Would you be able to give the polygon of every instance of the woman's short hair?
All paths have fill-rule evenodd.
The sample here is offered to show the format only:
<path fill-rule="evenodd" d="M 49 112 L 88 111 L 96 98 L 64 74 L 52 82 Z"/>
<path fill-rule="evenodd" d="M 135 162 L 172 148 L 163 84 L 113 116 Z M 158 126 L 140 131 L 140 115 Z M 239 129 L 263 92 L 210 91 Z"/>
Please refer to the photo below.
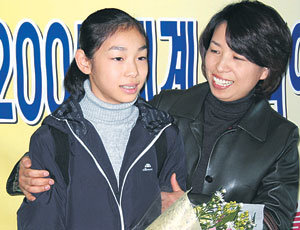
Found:
<path fill-rule="evenodd" d="M 205 56 L 215 29 L 220 23 L 225 22 L 227 23 L 226 34 L 226 41 L 229 47 L 235 52 L 246 57 L 250 61 L 262 67 L 267 67 L 269 70 L 269 76 L 263 81 L 259 81 L 256 87 L 256 93 L 261 95 L 267 97 L 277 88 L 281 81 L 283 73 L 286 71 L 288 61 L 291 55 L 292 49 L 292 40 L 290 30 L 285 22 L 275 9 L 258 1 L 242 1 L 242 2 L 230 4 L 213 16 L 200 36 L 200 53 L 202 61 L 202 71 L 205 77 Z"/>
<path fill-rule="evenodd" d="M 131 16 L 125 12 L 121 10 L 113 8 L 106 8 L 95 12 L 88 16 L 83 22 L 80 28 L 79 41 L 79 48 L 83 50 L 87 58 L 92 59 L 95 53 L 101 46 L 105 40 L 119 30 L 125 30 L 133 28 L 137 29 L 145 39 L 148 47 L 147 36 L 141 23 Z M 64 80 L 64 85 L 66 90 L 71 94 L 80 94 L 84 92 L 83 83 L 89 76 L 81 72 L 78 67 L 75 60 L 73 60 L 69 68 Z"/>

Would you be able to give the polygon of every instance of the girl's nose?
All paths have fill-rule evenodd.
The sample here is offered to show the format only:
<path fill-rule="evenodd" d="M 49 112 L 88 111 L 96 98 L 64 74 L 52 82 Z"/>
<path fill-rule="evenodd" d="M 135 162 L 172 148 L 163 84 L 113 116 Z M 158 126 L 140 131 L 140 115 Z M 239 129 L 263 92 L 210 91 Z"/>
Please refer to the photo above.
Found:
<path fill-rule="evenodd" d="M 129 77 L 136 77 L 138 74 L 138 70 L 137 63 L 133 62 L 132 63 L 128 63 L 127 69 L 126 72 L 126 76 Z"/>

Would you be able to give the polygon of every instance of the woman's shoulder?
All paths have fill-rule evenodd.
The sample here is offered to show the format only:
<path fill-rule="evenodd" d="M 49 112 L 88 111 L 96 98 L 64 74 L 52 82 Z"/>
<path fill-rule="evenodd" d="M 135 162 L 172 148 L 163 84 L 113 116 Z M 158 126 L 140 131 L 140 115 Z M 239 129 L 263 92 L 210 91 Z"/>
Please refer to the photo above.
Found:
<path fill-rule="evenodd" d="M 290 129 L 298 129 L 297 125 L 292 122 L 282 115 L 277 111 L 273 108 L 271 106 L 267 100 L 267 102 L 270 115 L 270 119 L 272 123 L 275 123 L 282 126 L 285 126 Z"/>
<path fill-rule="evenodd" d="M 203 83 L 201 83 L 194 86 L 190 88 L 182 90 L 183 89 L 173 89 L 163 90 L 150 101 L 149 103 L 154 106 L 160 109 L 167 111 L 171 108 L 176 104 L 181 104 L 185 107 L 187 103 L 189 104 L 198 103 L 200 98 L 205 98 L 205 97 L 209 90 L 209 87 L 207 82 Z"/>
<path fill-rule="evenodd" d="M 264 125 L 269 124 L 267 125 L 268 129 L 268 133 L 275 135 L 277 133 L 278 135 L 279 133 L 282 138 L 287 137 L 291 135 L 294 136 L 294 135 L 298 136 L 298 127 L 294 123 L 283 116 L 273 108 L 270 105 L 268 100 L 264 100 L 260 103 L 262 107 L 259 109 L 261 114 L 261 126 L 264 127 Z M 258 119 L 258 124 L 260 123 Z"/>
<path fill-rule="evenodd" d="M 173 89 L 169 89 L 163 90 L 158 94 L 154 96 L 154 100 L 155 98 L 168 97 L 175 97 L 173 98 L 181 97 L 187 95 L 185 96 L 192 94 L 198 93 L 203 90 L 208 90 L 208 83 L 206 82 L 202 83 L 200 83 L 191 87 L 187 89 L 176 89 L 178 88 Z"/>

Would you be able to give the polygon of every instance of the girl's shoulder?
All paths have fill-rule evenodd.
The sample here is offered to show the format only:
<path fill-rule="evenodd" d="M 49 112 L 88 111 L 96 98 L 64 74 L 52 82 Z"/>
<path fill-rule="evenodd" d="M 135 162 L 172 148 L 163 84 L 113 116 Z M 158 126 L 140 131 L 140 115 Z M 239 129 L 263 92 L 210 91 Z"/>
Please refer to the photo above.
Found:
<path fill-rule="evenodd" d="M 137 106 L 139 110 L 139 118 L 142 122 L 144 127 L 146 127 L 152 134 L 152 132 L 157 133 L 166 126 L 173 123 L 174 120 L 172 116 L 168 113 L 164 111 L 158 109 L 154 107 L 147 102 L 142 98 L 138 98 L 137 102 L 136 100 L 135 106 Z"/>

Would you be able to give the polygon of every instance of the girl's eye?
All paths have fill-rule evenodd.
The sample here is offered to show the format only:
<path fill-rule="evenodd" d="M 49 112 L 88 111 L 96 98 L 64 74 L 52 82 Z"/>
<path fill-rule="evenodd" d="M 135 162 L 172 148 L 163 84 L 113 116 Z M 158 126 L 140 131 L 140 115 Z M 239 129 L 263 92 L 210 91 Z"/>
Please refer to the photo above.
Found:
<path fill-rule="evenodd" d="M 122 57 L 114 57 L 113 60 L 120 61 L 124 60 L 123 59 Z"/>
<path fill-rule="evenodd" d="M 147 57 L 145 56 L 141 56 L 143 57 L 137 57 L 139 58 L 137 59 L 142 61 L 143 60 L 147 60 Z"/>

